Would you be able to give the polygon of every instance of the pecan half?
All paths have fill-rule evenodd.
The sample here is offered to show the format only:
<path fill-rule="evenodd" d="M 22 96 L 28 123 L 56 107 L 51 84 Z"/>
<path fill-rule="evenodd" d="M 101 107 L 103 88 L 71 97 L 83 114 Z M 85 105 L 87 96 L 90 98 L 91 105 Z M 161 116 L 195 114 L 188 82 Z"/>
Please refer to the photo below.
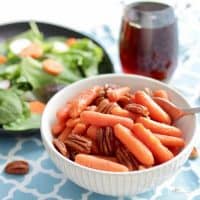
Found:
<path fill-rule="evenodd" d="M 100 154 L 105 155 L 112 155 L 114 154 L 115 146 L 115 135 L 114 137 L 113 129 L 110 127 L 102 127 L 97 130 L 97 144 Z"/>
<path fill-rule="evenodd" d="M 121 107 L 125 107 L 126 105 L 131 103 L 131 98 L 129 96 L 125 95 L 121 97 L 120 98 L 117 102 Z"/>
<path fill-rule="evenodd" d="M 78 135 L 74 134 L 70 134 L 65 142 L 64 142 L 69 148 L 74 150 L 75 151 L 80 153 L 84 153 L 89 154 L 91 151 L 92 144 L 92 140 L 90 140 L 90 139 L 83 136 Z"/>
<path fill-rule="evenodd" d="M 139 114 L 146 117 L 147 116 L 149 115 L 149 112 L 147 108 L 146 107 L 139 104 L 133 103 L 129 104 L 128 103 L 125 107 L 125 109 L 126 109 L 131 112 L 138 114 Z"/>
<path fill-rule="evenodd" d="M 11 174 L 24 174 L 28 173 L 29 169 L 29 165 L 28 162 L 21 160 L 17 160 L 12 162 L 11 162 L 6 165 L 5 169 L 4 169 L 6 173 Z"/>
<path fill-rule="evenodd" d="M 195 159 L 199 156 L 198 151 L 196 147 L 193 147 L 192 152 L 190 154 L 189 158 L 191 159 Z"/>
<path fill-rule="evenodd" d="M 114 103 L 109 102 L 107 99 L 103 99 L 103 101 L 102 99 L 98 106 L 96 110 L 96 112 L 102 112 L 100 113 L 110 114 L 111 111 L 114 106 Z"/>
<path fill-rule="evenodd" d="M 69 152 L 69 156 L 70 160 L 74 161 L 75 159 L 75 157 L 79 152 L 73 149 L 68 148 Z"/>
<path fill-rule="evenodd" d="M 96 99 L 95 99 L 93 103 L 98 106 L 101 101 L 105 99 L 106 92 L 105 91 L 104 87 L 101 89 L 100 90 Z"/>
<path fill-rule="evenodd" d="M 122 164 L 123 164 L 128 167 L 130 171 L 137 170 L 138 170 L 139 165 L 137 161 L 134 157 L 124 146 L 120 145 L 120 147 L 119 145 L 116 151 L 116 156 L 118 161 Z"/>
<path fill-rule="evenodd" d="M 65 145 L 62 141 L 58 139 L 54 139 L 53 142 L 53 144 L 55 147 L 63 156 L 68 157 L 69 157 L 69 153 Z"/>

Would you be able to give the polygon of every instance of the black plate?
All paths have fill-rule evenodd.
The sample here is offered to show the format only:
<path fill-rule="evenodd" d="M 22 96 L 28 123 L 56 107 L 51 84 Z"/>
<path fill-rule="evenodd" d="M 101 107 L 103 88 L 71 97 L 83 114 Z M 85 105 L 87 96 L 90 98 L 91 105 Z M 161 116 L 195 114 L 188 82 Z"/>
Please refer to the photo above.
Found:
<path fill-rule="evenodd" d="M 97 42 L 93 39 L 88 36 L 68 28 L 63 27 L 56 25 L 40 22 L 36 22 L 40 30 L 46 37 L 55 36 L 62 36 L 80 38 L 88 38 L 90 39 L 97 44 L 103 49 L 104 55 L 103 59 L 99 66 L 99 73 L 101 74 L 112 73 L 114 72 L 114 68 L 110 58 L 104 48 Z M 28 22 L 15 22 L 17 23 L 12 23 L 8 24 L 0 25 L 0 42 L 2 42 L 8 39 L 9 38 L 14 36 L 20 33 L 25 31 L 30 28 Z M 8 131 L 1 128 L 0 129 L 0 135 L 27 135 L 31 135 L 34 133 L 40 133 L 39 129 L 35 129 L 20 131 Z"/>

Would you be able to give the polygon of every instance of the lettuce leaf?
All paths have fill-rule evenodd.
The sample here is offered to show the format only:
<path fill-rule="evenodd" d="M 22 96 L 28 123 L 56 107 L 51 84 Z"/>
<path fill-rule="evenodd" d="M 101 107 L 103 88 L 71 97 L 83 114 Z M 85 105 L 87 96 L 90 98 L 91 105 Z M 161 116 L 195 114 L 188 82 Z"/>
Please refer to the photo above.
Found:
<path fill-rule="evenodd" d="M 20 80 L 22 80 L 22 82 L 26 82 L 30 83 L 33 89 L 39 88 L 49 84 L 55 83 L 60 84 L 66 84 L 79 80 L 79 77 L 76 76 L 71 72 L 65 68 L 63 72 L 60 75 L 56 76 L 51 75 L 47 73 L 42 69 L 42 65 L 41 62 L 31 58 L 23 58 L 21 63 L 20 66 L 20 76 L 16 81 L 16 83 L 20 83 Z"/>
<path fill-rule="evenodd" d="M 4 124 L 9 123 L 15 120 L 22 115 L 23 111 L 23 104 L 19 96 L 11 89 L 7 90 L 0 90 L 0 124 Z"/>
<path fill-rule="evenodd" d="M 6 130 L 10 130 L 17 131 L 31 129 L 38 129 L 40 126 L 41 119 L 41 115 L 37 114 L 32 114 L 28 117 L 26 117 L 23 115 L 19 118 L 17 118 L 17 120 L 13 122 L 3 125 L 3 128 Z"/>

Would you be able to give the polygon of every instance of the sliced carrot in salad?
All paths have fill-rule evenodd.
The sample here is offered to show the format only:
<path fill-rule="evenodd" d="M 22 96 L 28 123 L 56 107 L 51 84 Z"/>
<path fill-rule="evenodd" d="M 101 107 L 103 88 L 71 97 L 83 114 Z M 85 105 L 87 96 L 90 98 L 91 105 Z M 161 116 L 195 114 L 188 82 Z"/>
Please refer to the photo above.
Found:
<path fill-rule="evenodd" d="M 23 57 L 28 57 L 37 58 L 35 59 L 42 57 L 43 55 L 43 50 L 41 46 L 41 45 L 34 43 L 31 44 L 25 48 L 20 52 L 20 56 Z"/>
<path fill-rule="evenodd" d="M 74 45 L 77 41 L 77 39 L 75 38 L 69 38 L 66 40 L 66 44 L 69 46 L 70 46 Z"/>
<path fill-rule="evenodd" d="M 0 55 L 0 64 L 3 64 L 7 62 L 7 58 L 3 55 Z"/>
<path fill-rule="evenodd" d="M 56 76 L 63 72 L 63 70 L 64 70 L 62 65 L 58 62 L 55 60 L 51 59 L 48 59 L 44 60 L 42 64 L 43 68 L 43 70 L 49 74 Z"/>
<path fill-rule="evenodd" d="M 43 113 L 45 106 L 45 104 L 39 101 L 31 101 L 33 102 L 29 102 L 29 106 L 30 110 L 32 113 L 41 114 Z"/>

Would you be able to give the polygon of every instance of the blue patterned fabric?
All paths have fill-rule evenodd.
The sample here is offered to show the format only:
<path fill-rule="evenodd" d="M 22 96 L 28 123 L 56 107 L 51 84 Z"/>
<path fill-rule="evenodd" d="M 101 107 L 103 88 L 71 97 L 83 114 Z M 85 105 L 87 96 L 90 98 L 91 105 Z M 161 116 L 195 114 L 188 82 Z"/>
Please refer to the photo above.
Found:
<path fill-rule="evenodd" d="M 200 200 L 200 158 L 193 160 L 188 160 L 182 168 L 169 180 L 159 187 L 136 196 L 120 198 L 114 198 L 93 193 L 77 186 L 69 180 L 65 179 L 49 158 L 42 144 L 39 135 L 34 135 L 30 137 L 0 137 L 0 200 L 61 200 L 65 199 L 80 200 L 118 200 L 150 200 L 148 199 L 157 200 Z M 180 33 L 180 62 L 178 70 L 169 84 L 177 88 L 189 101 L 193 105 L 200 105 L 200 101 L 199 97 L 200 91 L 200 42 L 199 38 L 200 32 L 200 28 L 199 30 L 200 24 L 198 20 L 196 28 L 192 31 L 190 36 L 185 31 L 187 24 L 180 20 L 179 35 Z M 116 72 L 120 72 L 119 62 L 118 57 L 116 33 L 107 24 L 88 32 L 81 30 L 100 42 L 108 51 L 116 67 Z M 30 173 L 25 176 L 20 176 L 8 175 L 3 172 L 6 163 L 15 159 L 27 159 L 31 166 Z M 198 14 L 197 18 L 200 19 Z M 199 148 L 198 140 L 197 145 Z"/>

